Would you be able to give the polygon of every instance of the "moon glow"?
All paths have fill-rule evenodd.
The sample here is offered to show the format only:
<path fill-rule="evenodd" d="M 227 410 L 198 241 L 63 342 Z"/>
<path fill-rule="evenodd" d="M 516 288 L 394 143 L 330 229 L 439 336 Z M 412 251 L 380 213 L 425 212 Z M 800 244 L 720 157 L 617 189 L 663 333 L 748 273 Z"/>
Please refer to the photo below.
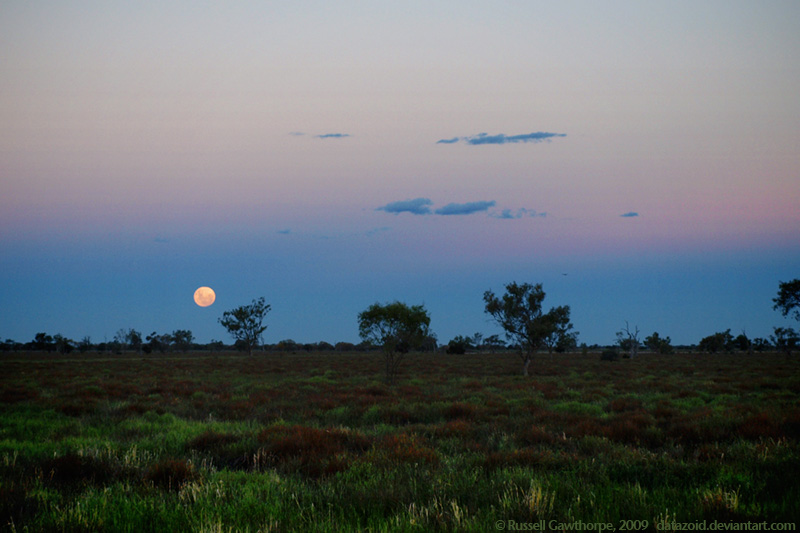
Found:
<path fill-rule="evenodd" d="M 213 304 L 215 300 L 215 292 L 209 287 L 204 286 L 197 289 L 194 294 L 194 300 L 197 305 L 201 307 L 207 307 Z"/>

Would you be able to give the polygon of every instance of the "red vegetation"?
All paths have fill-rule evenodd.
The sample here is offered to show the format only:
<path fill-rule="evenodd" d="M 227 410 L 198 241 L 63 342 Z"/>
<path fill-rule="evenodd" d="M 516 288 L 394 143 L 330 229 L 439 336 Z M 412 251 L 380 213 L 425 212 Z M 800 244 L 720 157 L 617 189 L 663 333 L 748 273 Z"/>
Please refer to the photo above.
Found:
<path fill-rule="evenodd" d="M 198 478 L 198 476 L 192 464 L 182 459 L 167 459 L 154 464 L 144 473 L 144 480 L 159 488 L 166 490 L 178 490 L 185 484 Z"/>

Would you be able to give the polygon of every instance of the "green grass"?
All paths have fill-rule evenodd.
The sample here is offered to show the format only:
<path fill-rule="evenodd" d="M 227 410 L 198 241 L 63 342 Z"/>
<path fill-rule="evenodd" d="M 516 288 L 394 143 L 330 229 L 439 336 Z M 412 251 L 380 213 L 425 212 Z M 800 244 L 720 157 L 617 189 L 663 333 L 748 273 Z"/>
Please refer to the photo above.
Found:
<path fill-rule="evenodd" d="M 649 532 L 666 521 L 797 522 L 800 496 L 800 362 L 780 356 L 700 355 L 642 356 L 634 361 L 601 362 L 598 355 L 563 355 L 536 359 L 529 379 L 519 375 L 519 361 L 513 354 L 447 355 L 409 355 L 394 387 L 382 383 L 379 354 L 257 355 L 67 356 L 31 353 L 0 357 L 0 528 L 15 531 L 495 531 L 495 521 L 613 522 L 646 519 Z"/>

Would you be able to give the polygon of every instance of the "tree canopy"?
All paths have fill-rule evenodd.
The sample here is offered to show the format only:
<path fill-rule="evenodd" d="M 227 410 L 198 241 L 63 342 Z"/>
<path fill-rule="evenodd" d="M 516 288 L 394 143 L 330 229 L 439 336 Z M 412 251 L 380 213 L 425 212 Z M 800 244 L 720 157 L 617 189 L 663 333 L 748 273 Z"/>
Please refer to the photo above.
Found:
<path fill-rule="evenodd" d="M 271 310 L 271 306 L 265 303 L 265 299 L 261 297 L 253 300 L 251 304 L 238 307 L 229 311 L 225 311 L 219 321 L 222 326 L 238 341 L 244 343 L 247 347 L 249 355 L 252 355 L 252 349 L 260 344 L 261 336 L 268 326 L 262 325 L 263 321 L 267 313 Z"/>
<path fill-rule="evenodd" d="M 533 285 L 528 283 L 518 284 L 514 282 L 505 285 L 506 292 L 502 297 L 498 297 L 491 291 L 484 292 L 485 311 L 503 328 L 509 341 L 518 345 L 523 363 L 523 375 L 528 375 L 528 367 L 534 354 L 544 345 L 555 347 L 570 340 L 574 340 L 578 333 L 571 333 L 573 326 L 570 322 L 570 306 L 560 306 L 552 308 L 545 314 L 541 308 L 545 295 L 541 284 Z"/>
<path fill-rule="evenodd" d="M 382 347 L 386 365 L 386 380 L 393 383 L 399 365 L 405 353 L 413 349 L 418 349 L 424 342 L 429 335 L 430 318 L 423 305 L 410 306 L 398 301 L 383 305 L 377 302 L 358 315 L 359 335 L 365 341 Z"/>
<path fill-rule="evenodd" d="M 800 279 L 796 279 L 786 282 L 780 282 L 778 296 L 773 299 L 774 304 L 773 309 L 778 310 L 786 317 L 791 315 L 795 320 L 800 320 Z"/>

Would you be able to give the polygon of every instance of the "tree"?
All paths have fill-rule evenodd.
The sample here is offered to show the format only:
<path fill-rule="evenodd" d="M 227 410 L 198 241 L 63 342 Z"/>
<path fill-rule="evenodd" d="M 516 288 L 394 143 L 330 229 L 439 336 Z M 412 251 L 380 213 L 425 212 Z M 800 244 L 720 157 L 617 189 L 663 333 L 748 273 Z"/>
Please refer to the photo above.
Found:
<path fill-rule="evenodd" d="M 385 372 L 387 382 L 394 383 L 398 367 L 405 354 L 413 349 L 418 349 L 429 336 L 430 318 L 423 305 L 410 306 L 398 301 L 383 305 L 375 303 L 358 315 L 359 335 L 366 342 L 381 346 L 385 362 Z"/>
<path fill-rule="evenodd" d="M 644 343 L 651 351 L 661 354 L 670 354 L 673 352 L 673 348 L 671 344 L 671 340 L 669 336 L 663 338 L 659 336 L 658 332 L 654 332 L 653 334 L 645 338 Z"/>
<path fill-rule="evenodd" d="M 800 335 L 792 328 L 775 327 L 774 330 L 774 334 L 770 336 L 770 337 L 777 350 L 784 352 L 787 356 L 791 356 L 792 351 L 796 349 L 800 343 Z"/>
<path fill-rule="evenodd" d="M 70 353 L 75 347 L 75 343 L 72 339 L 67 338 L 60 334 L 53 335 L 53 340 L 55 348 L 58 353 Z"/>
<path fill-rule="evenodd" d="M 778 296 L 773 299 L 774 304 L 773 309 L 781 311 L 782 315 L 786 317 L 790 315 L 796 320 L 800 320 L 800 279 L 796 279 L 786 282 L 780 282 Z"/>
<path fill-rule="evenodd" d="M 710 353 L 714 353 L 722 351 L 729 353 L 733 351 L 733 341 L 734 339 L 730 332 L 730 328 L 723 332 L 719 332 L 701 339 L 697 349 Z"/>
<path fill-rule="evenodd" d="M 476 332 L 472 337 L 472 341 L 476 350 L 476 351 L 480 351 L 482 346 L 483 334 L 479 332 Z"/>
<path fill-rule="evenodd" d="M 252 349 L 260 344 L 261 336 L 268 326 L 262 326 L 263 321 L 267 313 L 271 310 L 271 306 L 265 303 L 264 297 L 254 299 L 250 305 L 241 306 L 229 311 L 225 311 L 219 321 L 222 326 L 238 341 L 243 342 L 247 347 L 249 355 L 252 355 Z"/>
<path fill-rule="evenodd" d="M 138 353 L 142 353 L 143 342 L 141 333 L 133 329 L 129 329 L 126 335 L 125 339 L 128 344 L 133 349 Z"/>
<path fill-rule="evenodd" d="M 35 335 L 33 342 L 33 345 L 36 350 L 42 350 L 51 351 L 54 347 L 54 340 L 52 336 L 47 334 L 43 332 L 40 332 Z"/>
<path fill-rule="evenodd" d="M 626 320 L 626 325 L 624 329 L 616 333 L 618 343 L 621 349 L 627 351 L 630 358 L 633 359 L 638 355 L 638 350 L 640 345 L 639 334 L 640 332 L 638 326 L 634 327 L 634 331 L 631 331 L 628 323 Z"/>
<path fill-rule="evenodd" d="M 573 349 L 577 346 L 577 340 L 578 332 L 570 331 L 573 327 L 569 319 L 570 308 L 567 306 L 561 306 L 551 310 L 550 312 L 543 316 L 543 321 L 547 322 L 545 329 L 546 333 L 543 339 L 543 343 L 546 347 L 552 358 L 553 351 L 560 353 Z"/>
<path fill-rule="evenodd" d="M 150 353 L 156 349 L 159 353 L 164 353 L 169 346 L 172 340 L 169 334 L 158 335 L 155 331 L 146 337 L 147 343 L 143 347 L 144 353 Z"/>
<path fill-rule="evenodd" d="M 465 354 L 467 350 L 473 347 L 471 343 L 471 338 L 460 335 L 458 335 L 451 340 L 450 340 L 447 346 L 446 351 L 447 354 L 457 354 L 455 355 Z"/>
<path fill-rule="evenodd" d="M 751 341 L 747 336 L 745 331 L 743 330 L 741 334 L 734 338 L 732 342 L 736 349 L 743 352 L 746 352 L 750 355 L 752 355 L 754 350 L 753 345 Z"/>
<path fill-rule="evenodd" d="M 174 330 L 171 335 L 171 339 L 172 343 L 176 349 L 182 352 L 187 352 L 191 348 L 194 338 L 193 333 L 189 330 Z"/>
<path fill-rule="evenodd" d="M 501 349 L 505 347 L 505 341 L 499 337 L 496 333 L 484 339 L 484 346 L 488 347 L 493 353 L 497 349 Z"/>
<path fill-rule="evenodd" d="M 519 354 L 523 362 L 523 376 L 529 376 L 528 369 L 535 353 L 554 335 L 567 335 L 572 328 L 569 318 L 570 311 L 569 306 L 561 306 L 553 308 L 546 313 L 542 313 L 542 305 L 545 295 L 541 284 L 532 285 L 528 283 L 519 284 L 513 282 L 505 285 L 506 292 L 500 299 L 491 290 L 484 293 L 485 310 L 505 332 L 507 338 L 519 347 Z"/>

